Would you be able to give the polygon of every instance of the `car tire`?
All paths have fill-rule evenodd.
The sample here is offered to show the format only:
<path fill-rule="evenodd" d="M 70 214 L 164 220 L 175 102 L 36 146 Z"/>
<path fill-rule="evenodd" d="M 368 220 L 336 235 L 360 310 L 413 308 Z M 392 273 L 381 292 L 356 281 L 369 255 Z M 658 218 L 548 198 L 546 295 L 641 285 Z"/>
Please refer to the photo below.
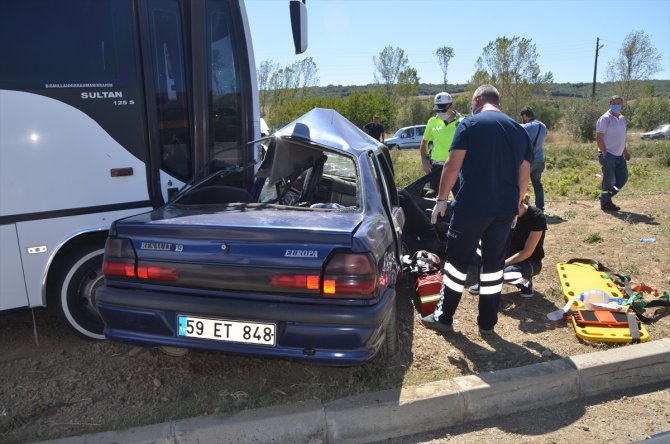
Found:
<path fill-rule="evenodd" d="M 389 358 L 393 356 L 398 352 L 399 348 L 398 323 L 397 314 L 397 301 L 394 300 L 392 310 L 386 327 L 385 338 L 380 353 L 380 357 L 383 359 Z"/>
<path fill-rule="evenodd" d="M 176 347 L 170 346 L 158 346 L 159 350 L 163 353 L 169 356 L 176 357 L 180 357 L 184 356 L 189 353 L 189 349 L 187 348 Z"/>
<path fill-rule="evenodd" d="M 389 146 L 390 151 L 391 150 L 395 150 L 394 149 L 400 150 L 400 146 L 397 144 L 393 144 Z"/>
<path fill-rule="evenodd" d="M 58 259 L 53 277 L 48 288 L 49 299 L 48 305 L 55 308 L 61 318 L 78 336 L 91 340 L 104 340 L 104 324 L 95 305 L 95 292 L 104 282 L 102 267 L 104 248 L 102 244 L 94 243 L 90 245 L 79 244 L 79 248 L 73 248 L 66 252 L 64 256 Z"/>

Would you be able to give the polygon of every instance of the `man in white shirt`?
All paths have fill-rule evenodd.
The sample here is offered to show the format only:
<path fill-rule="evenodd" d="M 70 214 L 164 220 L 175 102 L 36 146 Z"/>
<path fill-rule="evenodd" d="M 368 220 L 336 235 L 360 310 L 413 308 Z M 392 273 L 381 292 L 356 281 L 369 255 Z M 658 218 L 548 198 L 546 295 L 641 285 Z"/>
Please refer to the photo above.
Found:
<path fill-rule="evenodd" d="M 599 118 L 596 124 L 596 140 L 598 148 L 598 157 L 601 164 L 603 173 L 600 198 L 601 210 L 606 211 L 620 211 L 619 207 L 612 202 L 612 198 L 624 186 L 628 179 L 627 161 L 631 159 L 626 147 L 626 119 L 621 113 L 623 101 L 620 96 L 616 95 L 610 98 L 610 109 Z"/>

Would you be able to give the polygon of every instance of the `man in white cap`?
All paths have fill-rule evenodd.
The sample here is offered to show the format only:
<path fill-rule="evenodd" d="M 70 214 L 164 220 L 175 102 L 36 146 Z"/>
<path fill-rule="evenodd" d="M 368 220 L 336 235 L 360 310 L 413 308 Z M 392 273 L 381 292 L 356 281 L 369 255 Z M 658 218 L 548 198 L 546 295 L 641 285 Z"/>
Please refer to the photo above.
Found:
<path fill-rule="evenodd" d="M 428 120 L 425 132 L 424 132 L 420 148 L 421 161 L 423 170 L 427 174 L 435 170 L 442 170 L 443 165 L 449 156 L 449 150 L 457 127 L 462 117 L 453 106 L 453 100 L 451 95 L 446 92 L 440 92 L 434 98 L 434 110 L 437 114 Z M 440 174 L 436 173 L 434 180 L 431 180 L 431 188 L 437 193 L 439 188 Z M 459 186 L 457 182 L 451 191 L 454 196 L 458 193 Z M 428 144 L 432 139 L 432 150 L 428 154 Z"/>

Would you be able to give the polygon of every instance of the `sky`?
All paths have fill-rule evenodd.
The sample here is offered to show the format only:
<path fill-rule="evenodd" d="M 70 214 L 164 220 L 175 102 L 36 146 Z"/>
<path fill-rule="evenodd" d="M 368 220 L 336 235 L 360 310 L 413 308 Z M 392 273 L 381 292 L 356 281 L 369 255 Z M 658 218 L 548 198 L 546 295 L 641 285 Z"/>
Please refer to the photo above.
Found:
<path fill-rule="evenodd" d="M 486 45 L 500 36 L 528 38 L 535 44 L 541 73 L 551 72 L 556 83 L 591 83 L 593 79 L 596 39 L 601 38 L 596 80 L 605 82 L 608 63 L 616 58 L 626 36 L 632 31 L 643 30 L 662 57 L 661 70 L 652 78 L 670 80 L 670 0 L 516 0 L 307 0 L 308 20 L 308 50 L 302 55 L 295 55 L 289 18 L 289 0 L 245 0 L 257 66 L 266 59 L 285 66 L 306 57 L 312 57 L 318 69 L 319 85 L 362 85 L 374 83 L 374 59 L 387 46 L 402 48 L 408 56 L 410 66 L 417 70 L 421 83 L 443 84 L 443 72 L 434 54 L 439 47 L 448 46 L 453 48 L 455 54 L 448 64 L 447 80 L 450 85 L 467 83 L 475 71 L 476 62 Z"/>

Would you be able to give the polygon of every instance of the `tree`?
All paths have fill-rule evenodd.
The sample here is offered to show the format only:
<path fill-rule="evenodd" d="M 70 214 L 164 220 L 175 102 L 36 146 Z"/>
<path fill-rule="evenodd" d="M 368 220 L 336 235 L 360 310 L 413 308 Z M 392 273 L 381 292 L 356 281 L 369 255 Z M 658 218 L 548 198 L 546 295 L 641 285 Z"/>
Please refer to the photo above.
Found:
<path fill-rule="evenodd" d="M 419 79 L 416 69 L 408 67 L 398 74 L 397 84 L 395 88 L 396 95 L 400 98 L 406 101 L 410 97 L 418 95 L 420 77 Z"/>
<path fill-rule="evenodd" d="M 397 111 L 397 119 L 395 123 L 401 126 L 407 126 L 426 120 L 423 103 L 415 98 L 418 96 L 420 78 L 415 68 L 406 68 L 398 74 L 398 82 L 395 88 L 396 103 Z"/>
<path fill-rule="evenodd" d="M 272 96 L 272 106 L 276 106 L 296 100 L 301 100 L 307 97 L 309 88 L 317 85 L 318 81 L 318 69 L 315 63 L 311 57 L 306 58 L 274 71 L 270 77 L 268 83 L 268 87 L 273 91 Z"/>
<path fill-rule="evenodd" d="M 531 39 L 520 38 L 516 36 L 511 38 L 501 37 L 489 43 L 484 49 L 476 64 L 477 69 L 470 86 L 475 88 L 484 83 L 489 83 L 495 85 L 501 94 L 501 101 L 505 106 L 505 110 L 509 115 L 516 116 L 521 109 L 530 99 L 532 92 L 545 84 L 553 82 L 553 75 L 549 72 L 541 75 L 539 64 L 537 62 L 538 56 L 536 48 Z"/>
<path fill-rule="evenodd" d="M 590 100 L 576 99 L 567 105 L 564 118 L 567 129 L 574 139 L 581 142 L 591 142 L 595 141 L 596 135 L 596 121 L 602 113 L 601 108 L 603 106 Z"/>
<path fill-rule="evenodd" d="M 403 49 L 386 46 L 380 53 L 378 58 L 373 56 L 373 60 L 376 70 L 374 77 L 376 83 L 381 83 L 385 86 L 387 98 L 391 99 L 394 87 L 396 85 L 400 72 L 408 68 L 408 58 Z"/>
<path fill-rule="evenodd" d="M 260 96 L 260 110 L 263 116 L 268 104 L 268 98 L 270 87 L 270 80 L 280 68 L 279 64 L 276 63 L 271 60 L 262 61 L 257 72 L 258 81 Z"/>
<path fill-rule="evenodd" d="M 312 57 L 307 57 L 298 62 L 296 67 L 300 80 L 300 94 L 302 99 L 305 99 L 308 95 L 309 89 L 317 85 L 319 81 L 318 73 L 318 69 L 315 62 L 313 61 Z"/>
<path fill-rule="evenodd" d="M 435 54 L 437 58 L 443 73 L 444 90 L 447 91 L 447 73 L 448 65 L 450 60 L 454 55 L 453 48 L 445 46 L 446 47 L 441 47 L 436 50 Z"/>
<path fill-rule="evenodd" d="M 653 47 L 648 36 L 641 30 L 631 32 L 625 39 L 619 51 L 618 57 L 608 65 L 608 79 L 616 83 L 616 90 L 626 103 L 633 97 L 633 93 L 641 81 L 648 79 L 654 74 L 662 70 L 660 63 L 662 58 L 657 49 Z"/>

